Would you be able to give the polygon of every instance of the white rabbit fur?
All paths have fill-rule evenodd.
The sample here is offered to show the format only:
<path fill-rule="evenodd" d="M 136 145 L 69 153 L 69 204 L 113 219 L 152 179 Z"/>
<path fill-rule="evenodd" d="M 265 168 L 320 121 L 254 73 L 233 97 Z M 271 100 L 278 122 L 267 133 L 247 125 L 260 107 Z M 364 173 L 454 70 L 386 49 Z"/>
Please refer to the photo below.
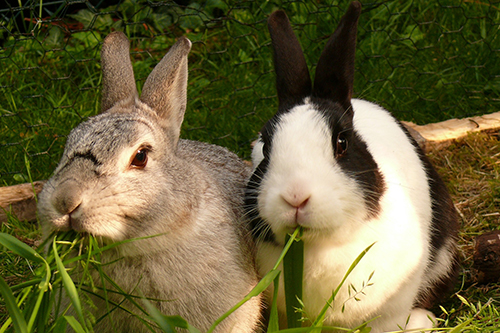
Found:
<path fill-rule="evenodd" d="M 123 33 L 114 32 L 105 39 L 102 52 L 103 74 L 103 90 L 102 113 L 81 124 L 70 133 L 63 156 L 53 175 L 44 187 L 39 200 L 39 215 L 45 236 L 56 230 L 72 230 L 91 234 L 106 244 L 127 239 L 146 236 L 155 237 L 128 242 L 101 254 L 102 270 L 126 292 L 159 300 L 151 302 L 165 315 L 181 315 L 193 326 L 205 332 L 218 318 L 243 298 L 258 282 L 254 259 L 254 246 L 247 227 L 241 220 L 244 189 L 250 170 L 236 155 L 221 147 L 178 138 L 186 104 L 187 74 L 187 57 L 191 44 L 187 38 L 181 38 L 155 68 L 144 85 L 142 96 L 138 96 L 129 55 L 129 42 Z M 251 332 L 260 329 L 260 299 L 256 296 L 221 323 L 215 332 Z M 100 332 L 149 332 L 146 326 L 127 312 L 116 309 L 94 328 Z M 114 307 L 95 296 L 94 316 L 101 316 Z M 110 301 L 120 303 L 124 298 L 112 292 L 107 292 Z M 143 314 L 127 300 L 121 305 L 139 315 Z M 98 273 L 92 271 L 96 285 L 102 285 Z"/>
<path fill-rule="evenodd" d="M 269 20 L 274 49 L 280 107 L 278 113 L 265 125 L 252 153 L 253 175 L 247 187 L 246 203 L 247 214 L 253 218 L 252 225 L 257 243 L 257 263 L 261 274 L 268 272 L 275 264 L 283 248 L 285 235 L 300 225 L 304 228 L 304 271 L 303 300 L 305 313 L 311 321 L 315 319 L 358 255 L 370 245 L 375 243 L 347 279 L 325 317 L 325 324 L 353 328 L 370 319 L 381 316 L 369 324 L 374 332 L 433 327 L 433 314 L 426 310 L 452 284 L 457 266 L 456 253 L 456 215 L 444 185 L 415 143 L 396 119 L 380 106 L 360 99 L 334 100 L 332 104 L 325 102 L 320 79 L 315 81 L 314 88 L 296 78 L 305 68 L 294 69 L 291 63 L 306 67 L 301 55 L 293 55 L 301 47 L 288 45 L 297 42 L 284 12 L 276 12 Z M 340 32 L 328 42 L 325 53 L 331 52 L 332 45 L 349 45 L 341 34 L 354 33 L 361 6 L 354 2 L 339 25 Z M 338 127 L 347 133 L 347 146 L 339 155 L 335 133 L 331 132 Z M 278 311 L 284 316 L 285 302 L 282 280 L 278 297 Z M 337 57 L 354 55 L 354 45 L 351 50 L 339 49 Z M 327 71 L 323 53 L 316 74 Z M 352 124 L 345 128 L 337 124 L 352 116 Z M 287 66 L 279 63 L 285 53 L 288 58 Z M 367 166 L 362 166 L 366 162 L 354 160 L 360 156 L 367 159 Z M 346 80 L 352 92 L 352 76 Z M 372 178 L 360 178 L 367 173 L 373 173 Z M 334 38 L 343 42 L 330 44 Z M 348 289 L 351 284 L 359 293 Z M 332 60 L 327 66 L 335 66 Z"/>

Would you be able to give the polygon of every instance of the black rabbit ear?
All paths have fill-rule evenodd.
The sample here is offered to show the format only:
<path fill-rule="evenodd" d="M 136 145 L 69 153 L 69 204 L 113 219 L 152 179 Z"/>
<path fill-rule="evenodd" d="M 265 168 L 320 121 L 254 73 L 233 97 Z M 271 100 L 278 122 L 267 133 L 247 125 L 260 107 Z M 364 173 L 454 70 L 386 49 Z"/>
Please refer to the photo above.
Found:
<path fill-rule="evenodd" d="M 303 99 L 311 94 L 311 81 L 309 73 L 302 49 L 298 40 L 292 29 L 288 18 L 284 11 L 279 10 L 271 14 L 268 20 L 268 27 L 271 37 L 274 54 L 274 63 L 276 75 L 276 80 L 279 103 L 279 112 L 283 112 L 292 107 L 303 102 Z"/>
<path fill-rule="evenodd" d="M 335 31 L 329 39 L 321 55 L 317 65 L 315 77 L 313 95 L 316 97 L 325 98 L 341 104 L 347 111 L 351 105 L 351 99 L 353 91 L 354 66 L 357 31 L 357 26 L 361 10 L 361 4 L 355 1 L 351 3 L 347 11 L 341 19 Z"/>

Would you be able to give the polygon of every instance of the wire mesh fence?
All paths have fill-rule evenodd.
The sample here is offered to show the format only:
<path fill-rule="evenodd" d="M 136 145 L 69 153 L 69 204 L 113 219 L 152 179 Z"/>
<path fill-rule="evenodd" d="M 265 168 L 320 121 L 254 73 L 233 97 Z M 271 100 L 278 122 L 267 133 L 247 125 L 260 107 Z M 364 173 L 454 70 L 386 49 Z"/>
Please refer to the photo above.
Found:
<path fill-rule="evenodd" d="M 132 59 L 139 91 L 150 71 L 179 36 L 184 35 L 191 39 L 193 46 L 189 59 L 188 107 L 181 137 L 216 143 L 230 148 L 244 158 L 249 156 L 250 144 L 263 124 L 272 115 L 277 105 L 269 37 L 265 21 L 272 11 L 282 8 L 286 11 L 304 49 L 307 62 L 313 70 L 322 48 L 347 6 L 349 1 L 268 1 L 264 2 L 240 0 L 176 1 L 82 1 L 6 1 L 0 11 L 0 174 L 2 186 L 47 177 L 55 167 L 63 150 L 66 136 L 71 129 L 86 118 L 99 113 L 101 76 L 99 51 L 103 39 L 110 31 L 123 30 L 131 40 Z M 500 110 L 500 1 L 489 0 L 445 1 L 364 1 L 359 27 L 356 60 L 355 93 L 357 97 L 377 102 L 390 110 L 400 119 L 426 123 L 493 112 Z"/>

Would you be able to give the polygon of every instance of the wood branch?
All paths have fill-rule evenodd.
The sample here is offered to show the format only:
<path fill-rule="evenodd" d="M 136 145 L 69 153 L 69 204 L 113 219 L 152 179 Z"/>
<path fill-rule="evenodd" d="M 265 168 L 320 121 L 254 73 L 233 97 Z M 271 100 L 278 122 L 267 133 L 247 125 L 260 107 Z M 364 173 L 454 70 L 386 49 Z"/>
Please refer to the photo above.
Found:
<path fill-rule="evenodd" d="M 453 141 L 464 137 L 473 132 L 500 130 L 500 112 L 463 119 L 451 119 L 446 121 L 424 125 L 419 125 L 409 122 L 403 122 L 403 123 L 421 146 L 426 150 L 431 147 L 436 148 L 440 148 L 448 146 Z"/>
<path fill-rule="evenodd" d="M 32 184 L 30 183 L 4 187 L 0 187 L 0 223 L 5 223 L 8 219 L 8 213 L 16 217 L 20 220 L 29 221 L 36 221 L 36 205 L 35 194 L 39 194 L 42 189 L 45 181 L 37 181 Z"/>

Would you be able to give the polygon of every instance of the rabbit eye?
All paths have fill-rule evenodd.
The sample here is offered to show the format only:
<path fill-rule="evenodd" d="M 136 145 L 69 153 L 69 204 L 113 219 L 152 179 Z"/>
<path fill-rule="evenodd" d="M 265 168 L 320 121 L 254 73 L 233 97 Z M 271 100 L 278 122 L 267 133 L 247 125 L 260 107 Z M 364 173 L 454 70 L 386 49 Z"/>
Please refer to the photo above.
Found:
<path fill-rule="evenodd" d="M 143 169 L 146 165 L 148 160 L 148 150 L 144 148 L 142 148 L 138 150 L 135 155 L 131 162 L 131 167 Z"/>
<path fill-rule="evenodd" d="M 338 138 L 337 138 L 335 154 L 337 158 L 340 157 L 342 157 L 345 153 L 348 147 L 348 142 L 346 138 L 341 134 L 339 134 Z"/>

